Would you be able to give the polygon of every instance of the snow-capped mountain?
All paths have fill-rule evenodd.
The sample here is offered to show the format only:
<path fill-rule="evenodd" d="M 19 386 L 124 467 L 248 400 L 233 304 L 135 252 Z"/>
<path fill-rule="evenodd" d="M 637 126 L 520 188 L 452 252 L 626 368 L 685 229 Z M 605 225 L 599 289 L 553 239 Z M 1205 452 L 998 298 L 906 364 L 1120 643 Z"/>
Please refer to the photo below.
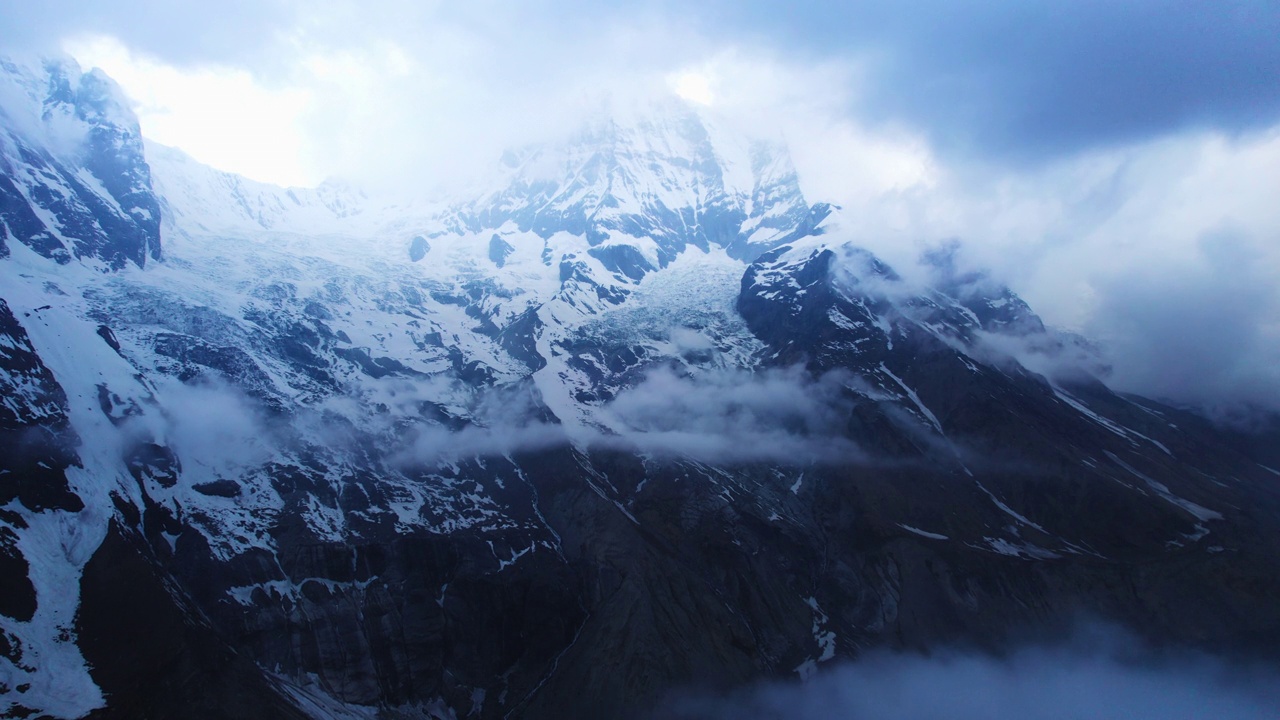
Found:
<path fill-rule="evenodd" d="M 673 100 L 601 113 L 565 142 L 507 153 L 475 193 L 398 206 L 334 182 L 315 189 L 281 189 L 210 169 L 172 149 L 142 144 L 136 122 L 108 78 L 67 63 L 4 64 L 0 156 L 0 383 L 3 387 L 0 534 L 0 706 L 5 713 L 79 717 L 591 717 L 642 708 L 678 686 L 813 674 L 825 662 L 878 646 L 921 648 L 962 640 L 999 648 L 1008 637 L 1056 628 L 1087 612 L 1172 641 L 1274 650 L 1280 629 L 1277 472 L 1232 449 L 1218 430 L 1193 415 L 1112 391 L 1086 372 L 1040 374 L 1010 349 L 1056 349 L 1074 341 L 1049 331 L 1015 293 L 933 256 L 934 282 L 917 286 L 850 241 L 857 220 L 804 197 L 783 146 L 739 138 L 723 124 Z"/>

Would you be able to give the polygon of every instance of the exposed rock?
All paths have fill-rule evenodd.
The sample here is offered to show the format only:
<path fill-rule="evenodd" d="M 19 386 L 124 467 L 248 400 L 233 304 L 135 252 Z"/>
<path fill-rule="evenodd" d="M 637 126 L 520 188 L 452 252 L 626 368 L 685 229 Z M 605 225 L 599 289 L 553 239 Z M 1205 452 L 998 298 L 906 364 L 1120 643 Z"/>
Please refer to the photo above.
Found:
<path fill-rule="evenodd" d="M 499 268 L 504 267 L 507 257 L 516 249 L 495 232 L 490 239 L 488 250 L 488 258 Z"/>
<path fill-rule="evenodd" d="M 421 236 L 416 236 L 410 241 L 409 254 L 411 262 L 417 262 L 423 259 L 430 250 L 430 246 L 427 240 Z"/>
<path fill-rule="evenodd" d="M 207 496 L 230 498 L 238 496 L 241 492 L 241 488 L 239 484 L 232 480 L 226 479 L 221 479 L 205 483 L 197 483 L 192 486 L 193 490 Z"/>
<path fill-rule="evenodd" d="M 103 542 L 85 568 L 80 582 L 81 603 L 74 631 L 95 680 L 108 698 L 108 707 L 90 714 L 90 718 L 188 717 L 240 719 L 306 718 L 251 660 L 229 647 L 216 631 L 200 621 L 199 614 L 180 596 L 176 596 L 137 539 L 114 523 Z"/>

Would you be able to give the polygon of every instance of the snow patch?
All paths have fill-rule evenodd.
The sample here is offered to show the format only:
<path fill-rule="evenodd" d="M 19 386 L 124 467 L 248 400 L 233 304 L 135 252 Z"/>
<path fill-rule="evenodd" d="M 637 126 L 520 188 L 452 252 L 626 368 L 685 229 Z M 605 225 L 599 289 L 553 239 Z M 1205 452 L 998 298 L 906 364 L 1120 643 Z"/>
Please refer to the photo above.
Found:
<path fill-rule="evenodd" d="M 930 539 L 937 540 L 951 540 L 948 536 L 923 530 L 909 525 L 899 523 L 898 526 L 903 529 L 916 535 Z"/>

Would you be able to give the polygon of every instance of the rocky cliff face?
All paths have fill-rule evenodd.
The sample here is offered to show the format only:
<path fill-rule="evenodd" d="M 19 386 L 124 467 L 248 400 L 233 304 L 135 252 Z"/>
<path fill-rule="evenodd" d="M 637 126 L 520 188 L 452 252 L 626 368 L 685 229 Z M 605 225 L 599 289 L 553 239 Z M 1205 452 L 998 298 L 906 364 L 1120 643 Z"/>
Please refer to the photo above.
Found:
<path fill-rule="evenodd" d="M 568 143 L 505 156 L 487 193 L 395 212 L 336 184 L 313 191 L 275 189 L 201 167 L 173 150 L 141 148 L 135 122 L 102 77 L 52 65 L 35 72 L 8 63 L 3 177 L 7 259 L 0 261 L 0 428 L 1 678 L 5 713 L 104 717 L 168 716 L 198 709 L 202 717 L 588 717 L 638 713 L 672 688 L 808 675 L 873 647 L 928 648 L 959 641 L 998 650 L 1016 637 L 1061 631 L 1080 613 L 1108 618 L 1161 641 L 1273 653 L 1279 639 L 1280 477 L 1198 417 L 1141 398 L 1118 395 L 1082 370 L 1060 377 L 1028 371 L 1009 347 L 1060 348 L 1076 341 L 1051 332 L 1015 294 L 933 256 L 934 281 L 913 285 L 849 239 L 837 209 L 805 199 L 782 148 L 742 140 L 679 105 L 594 121 Z M 76 129 L 74 153 L 55 142 L 63 120 Z"/>

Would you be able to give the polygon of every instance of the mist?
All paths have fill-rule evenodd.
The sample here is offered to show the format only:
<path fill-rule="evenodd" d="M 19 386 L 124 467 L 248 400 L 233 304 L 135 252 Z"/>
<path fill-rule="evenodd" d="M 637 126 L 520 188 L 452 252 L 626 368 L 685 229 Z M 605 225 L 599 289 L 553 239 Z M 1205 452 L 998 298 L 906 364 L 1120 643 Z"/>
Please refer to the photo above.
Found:
<path fill-rule="evenodd" d="M 1125 635 L 1063 646 L 1027 647 L 1002 657 L 946 651 L 929 656 L 872 652 L 856 661 L 824 669 L 808 681 L 767 683 L 729 694 L 689 693 L 672 696 L 654 717 L 685 719 L 823 720 L 1094 720 L 1105 717 L 1137 720 L 1264 720 L 1280 713 L 1280 673 L 1273 666 L 1232 663 L 1194 652 L 1159 652 L 1135 645 Z"/>
<path fill-rule="evenodd" d="M 599 407 L 588 424 L 566 428 L 546 412 L 526 389 L 506 388 L 482 393 L 472 408 L 473 420 L 459 426 L 418 422 L 400 430 L 405 447 L 394 456 L 393 463 L 405 467 L 451 463 L 474 457 L 504 456 L 559 447 L 615 450 L 640 454 L 657 459 L 683 459 L 731 465 L 760 462 L 804 466 L 816 464 L 871 464 L 878 460 L 844 435 L 852 386 L 858 385 L 856 377 L 837 371 L 814 379 L 801 367 L 752 371 L 728 369 L 686 375 L 667 367 L 656 368 Z"/>
<path fill-rule="evenodd" d="M 164 438 L 189 467 L 198 466 L 217 476 L 233 477 L 246 469 L 269 460 L 283 439 L 282 431 L 288 429 L 280 423 L 272 421 L 261 404 L 233 385 L 209 374 L 196 382 L 185 383 L 168 379 L 158 387 Z"/>
<path fill-rule="evenodd" d="M 599 414 L 621 440 L 641 453 L 663 457 L 681 457 L 716 463 L 774 462 L 789 465 L 844 463 L 865 464 L 873 461 L 870 455 L 844 435 L 849 411 L 849 384 L 855 381 L 849 373 L 833 372 L 813 379 L 800 367 L 753 371 L 741 370 L 717 370 L 693 376 L 682 375 L 669 368 L 654 369 L 638 384 L 621 391 Z"/>
<path fill-rule="evenodd" d="M 479 391 L 468 402 L 469 420 L 442 423 L 414 421 L 411 425 L 388 429 L 394 441 L 403 445 L 389 460 L 395 466 L 407 468 L 448 464 L 477 457 L 509 456 L 520 452 L 532 452 L 570 445 L 570 435 L 542 406 L 535 390 L 523 383 L 512 386 Z M 404 402 L 405 390 L 409 390 L 409 397 L 417 398 L 411 383 L 403 383 L 400 402 Z M 420 410 L 421 404 L 416 400 L 412 401 Z"/>

